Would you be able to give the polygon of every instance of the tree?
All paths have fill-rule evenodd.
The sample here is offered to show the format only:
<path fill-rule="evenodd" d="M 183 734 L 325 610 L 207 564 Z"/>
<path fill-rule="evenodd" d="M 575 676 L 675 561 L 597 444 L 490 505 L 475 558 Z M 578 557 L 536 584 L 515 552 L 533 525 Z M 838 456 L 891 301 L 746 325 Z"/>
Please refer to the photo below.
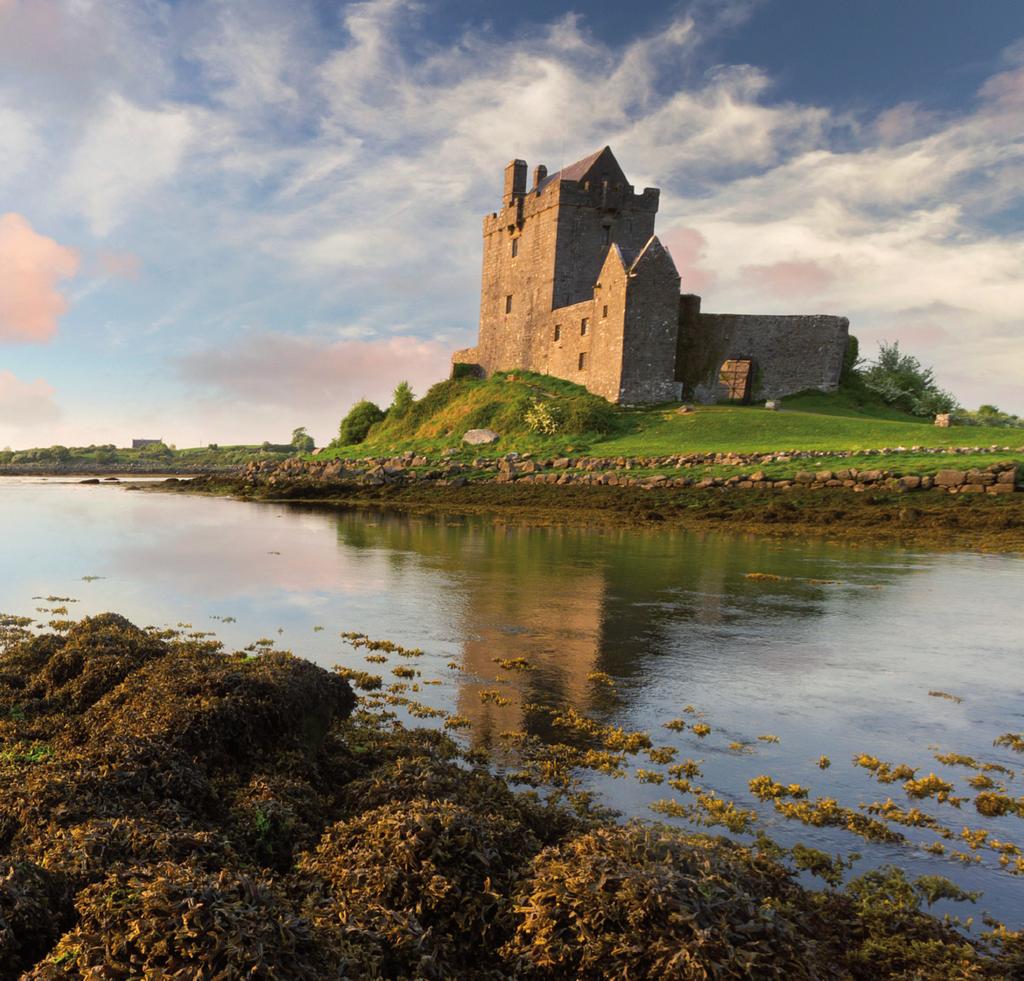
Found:
<path fill-rule="evenodd" d="M 341 422 L 339 429 L 338 444 L 343 446 L 361 443 L 365 440 L 371 427 L 376 423 L 384 419 L 385 413 L 374 403 L 363 398 L 355 404 Z"/>
<path fill-rule="evenodd" d="M 407 381 L 401 381 L 395 388 L 391 405 L 388 412 L 396 418 L 400 418 L 406 414 L 414 402 L 414 393 Z"/>
<path fill-rule="evenodd" d="M 311 453 L 315 447 L 315 441 L 307 432 L 306 427 L 297 427 L 293 432 L 291 438 L 291 447 L 298 453 Z"/>

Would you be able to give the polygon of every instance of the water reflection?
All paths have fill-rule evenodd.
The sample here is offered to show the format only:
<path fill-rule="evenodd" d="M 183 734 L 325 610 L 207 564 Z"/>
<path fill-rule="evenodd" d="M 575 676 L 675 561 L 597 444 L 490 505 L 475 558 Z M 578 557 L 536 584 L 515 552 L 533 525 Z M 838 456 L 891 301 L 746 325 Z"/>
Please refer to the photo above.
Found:
<path fill-rule="evenodd" d="M 816 542 L 774 543 L 750 536 L 515 526 L 497 520 L 331 511 L 66 485 L 44 487 L 0 480 L 0 610 L 32 613 L 37 595 L 76 596 L 73 615 L 117 609 L 141 624 L 215 626 L 227 645 L 240 648 L 262 635 L 322 664 L 366 668 L 364 653 L 344 646 L 338 633 L 350 629 L 427 651 L 415 666 L 440 685 L 422 686 L 416 698 L 472 719 L 468 739 L 491 745 L 501 731 L 525 728 L 545 736 L 546 717 L 525 707 L 569 704 L 608 723 L 650 731 L 654 740 L 704 761 L 705 785 L 748 806 L 747 780 L 761 772 L 855 806 L 899 791 L 878 786 L 848 761 L 859 751 L 933 770 L 932 751 L 956 751 L 1016 768 L 1020 761 L 1007 749 L 993 749 L 995 735 L 1024 729 L 1024 675 L 1019 644 L 1024 562 L 1007 556 L 927 555 Z M 951 874 L 967 888 L 984 888 L 989 907 L 1009 917 L 1019 882 L 992 868 L 960 868 L 919 851 L 870 848 L 838 831 L 786 825 L 765 807 L 761 825 L 786 844 L 798 840 L 832 851 L 858 848 L 874 861 L 897 860 L 912 871 Z M 627 813 L 644 814 L 665 788 L 597 777 L 593 782 L 609 802 Z M 712 732 L 705 740 L 661 728 L 689 703 L 704 711 Z M 1019 818 L 983 823 L 996 836 L 1017 840 Z M 495 658 L 528 658 L 532 672 L 502 672 Z M 946 824 L 981 826 L 977 815 L 938 812 Z M 604 671 L 616 681 L 616 698 L 589 676 Z M 480 692 L 499 687 L 507 706 L 481 701 Z M 964 697 L 960 705 L 927 696 L 936 688 Z M 836 763 L 824 773 L 814 763 L 823 752 Z M 729 750 L 732 741 L 752 744 L 748 754 Z M 779 744 L 758 743 L 758 734 L 778 735 Z"/>

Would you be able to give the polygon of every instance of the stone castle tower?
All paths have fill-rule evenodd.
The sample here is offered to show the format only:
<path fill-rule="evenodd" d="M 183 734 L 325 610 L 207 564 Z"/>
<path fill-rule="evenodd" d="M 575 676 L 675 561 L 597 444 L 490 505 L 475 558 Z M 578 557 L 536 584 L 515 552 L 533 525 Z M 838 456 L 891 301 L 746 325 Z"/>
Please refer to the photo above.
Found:
<path fill-rule="evenodd" d="M 680 295 L 680 277 L 670 255 L 653 232 L 660 191 L 650 187 L 637 194 L 607 146 L 553 175 L 538 165 L 529 188 L 527 162 L 515 159 L 506 166 L 501 209 L 485 217 L 479 341 L 476 347 L 456 352 L 452 359 L 482 375 L 504 370 L 529 370 L 568 379 L 613 402 L 629 404 L 678 401 L 684 393 L 710 401 L 726 392 L 718 383 L 719 365 L 741 357 L 751 367 L 755 352 L 764 397 L 775 397 L 805 388 L 834 388 L 838 383 L 848 323 L 841 317 L 746 317 L 700 314 L 700 297 Z M 807 370 L 792 367 L 793 354 L 801 355 Z"/>

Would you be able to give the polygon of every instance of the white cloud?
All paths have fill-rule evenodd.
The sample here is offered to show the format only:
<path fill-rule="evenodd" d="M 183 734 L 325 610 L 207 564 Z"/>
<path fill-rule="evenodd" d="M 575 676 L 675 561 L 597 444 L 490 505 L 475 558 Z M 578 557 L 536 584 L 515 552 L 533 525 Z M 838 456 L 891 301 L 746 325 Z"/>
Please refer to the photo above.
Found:
<path fill-rule="evenodd" d="M 97 236 L 104 236 L 124 220 L 129 208 L 145 204 L 147 196 L 176 174 L 194 129 L 188 109 L 173 107 L 151 110 L 134 104 L 119 94 L 112 94 L 95 120 L 91 122 L 70 161 L 70 168 L 61 185 L 61 195 L 68 205 L 86 216 Z"/>
<path fill-rule="evenodd" d="M 940 380 L 970 402 L 988 401 L 992 374 L 1023 374 L 1024 236 L 1006 217 L 1024 209 L 1024 53 L 1011 51 L 968 111 L 938 114 L 921 105 L 894 104 L 870 118 L 774 98 L 771 78 L 754 65 L 726 65 L 703 71 L 702 47 L 717 18 L 743 16 L 748 3 L 697 7 L 692 17 L 670 17 L 654 34 L 611 47 L 588 34 L 584 19 L 569 15 L 513 36 L 474 29 L 443 45 L 430 41 L 431 2 L 369 0 L 340 7 L 343 41 L 325 40 L 312 5 L 230 0 L 207 4 L 146 3 L 146 18 L 113 1 L 77 5 L 64 45 L 115 21 L 117 42 L 143 52 L 158 66 L 137 98 L 139 57 L 100 80 L 95 58 L 75 72 L 96 90 L 60 185 L 59 201 L 85 215 L 99 236 L 118 230 L 115 251 L 138 253 L 150 269 L 183 277 L 189 298 L 173 316 L 166 335 L 203 331 L 212 357 L 232 348 L 244 322 L 263 335 L 314 332 L 322 324 L 356 324 L 360 339 L 447 334 L 439 345 L 462 346 L 475 332 L 482 214 L 498 205 L 503 165 L 514 155 L 555 168 L 609 142 L 635 185 L 663 188 L 659 231 L 685 251 L 685 275 L 700 277 L 706 310 L 845 313 L 866 343 L 907 333 L 906 347 L 935 364 Z M 273 390 L 306 414 L 316 388 L 295 384 Z M 14 102 L 24 132 L 42 133 L 38 117 Z M 1023 393 L 1006 389 L 1003 407 L 1023 411 Z M 263 379 L 262 368 L 243 359 L 236 368 Z M 48 145 L 54 160 L 64 162 L 60 140 Z M 374 368 L 385 387 L 386 358 Z M 188 65 L 177 78 L 169 65 Z"/>

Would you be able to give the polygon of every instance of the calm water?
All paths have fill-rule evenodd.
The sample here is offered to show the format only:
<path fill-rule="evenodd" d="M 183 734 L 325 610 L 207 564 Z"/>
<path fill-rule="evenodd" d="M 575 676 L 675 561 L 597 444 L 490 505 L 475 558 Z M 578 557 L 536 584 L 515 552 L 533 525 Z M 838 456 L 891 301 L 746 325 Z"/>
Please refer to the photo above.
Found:
<path fill-rule="evenodd" d="M 442 684 L 424 687 L 417 699 L 472 718 L 471 740 L 487 744 L 501 731 L 532 726 L 522 703 L 571 704 L 605 722 L 650 731 L 657 744 L 679 746 L 680 756 L 704 760 L 701 784 L 760 813 L 760 826 L 779 841 L 865 855 L 860 867 L 893 860 L 915 874 L 938 873 L 986 894 L 966 915 L 987 909 L 1018 925 L 1024 920 L 1023 880 L 999 869 L 990 850 L 979 867 L 931 856 L 917 847 L 871 845 L 840 830 L 808 828 L 779 818 L 769 805 L 752 804 L 746 781 L 763 772 L 849 806 L 890 797 L 907 806 L 900 784 L 881 786 L 849 761 L 859 751 L 955 778 L 960 794 L 971 771 L 941 767 L 931 753 L 954 751 L 1012 767 L 1024 766 L 1024 757 L 991 745 L 997 734 L 1024 731 L 1024 663 L 1022 659 L 1024 561 L 1010 557 L 880 550 L 823 542 L 774 543 L 752 537 L 512 526 L 496 520 L 340 512 L 126 491 L 117 487 L 0 478 L 0 611 L 32 615 L 43 595 L 75 596 L 71 616 L 115 609 L 141 625 L 192 624 L 196 630 L 213 630 L 233 649 L 264 637 L 328 667 L 340 663 L 381 672 L 338 637 L 350 629 L 426 650 L 416 666 Z M 597 776 L 591 779 L 608 803 L 626 813 L 650 816 L 649 803 L 675 794 L 666 788 Z M 1024 843 L 1021 818 L 983 819 L 972 808 L 920 804 L 951 827 L 989 828 L 994 837 Z M 480 704 L 479 691 L 495 687 L 496 657 L 526 656 L 537 668 L 502 685 L 511 705 Z M 713 730 L 705 739 L 661 728 L 691 703 Z M 617 682 L 618 700 L 610 699 L 587 675 L 607 671 Z M 790 577 L 782 582 L 747 579 L 751 571 Z M 927 695 L 936 688 L 963 697 L 960 704 Z M 752 753 L 730 751 L 731 741 L 753 742 Z M 1006 786 L 1016 797 L 1024 793 L 1024 775 Z M 815 765 L 821 753 L 834 761 L 824 772 Z M 758 734 L 778 735 L 778 744 L 758 743 Z M 935 837 L 903 829 L 922 845 Z"/>

